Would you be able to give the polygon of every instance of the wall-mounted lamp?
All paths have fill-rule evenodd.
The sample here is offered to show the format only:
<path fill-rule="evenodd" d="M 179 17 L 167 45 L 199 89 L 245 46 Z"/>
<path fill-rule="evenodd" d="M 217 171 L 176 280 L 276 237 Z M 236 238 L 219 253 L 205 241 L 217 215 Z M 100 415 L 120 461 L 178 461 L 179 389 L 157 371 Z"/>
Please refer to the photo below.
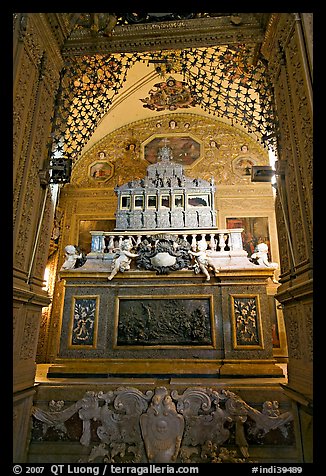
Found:
<path fill-rule="evenodd" d="M 257 166 L 253 165 L 251 168 L 251 181 L 254 182 L 271 182 L 271 178 L 276 174 L 275 170 L 270 166 Z"/>
<path fill-rule="evenodd" d="M 72 163 L 71 159 L 67 158 L 59 157 L 53 157 L 51 160 L 49 169 L 50 173 L 50 183 L 55 184 L 62 184 L 70 182 L 71 171 L 72 167 Z"/>

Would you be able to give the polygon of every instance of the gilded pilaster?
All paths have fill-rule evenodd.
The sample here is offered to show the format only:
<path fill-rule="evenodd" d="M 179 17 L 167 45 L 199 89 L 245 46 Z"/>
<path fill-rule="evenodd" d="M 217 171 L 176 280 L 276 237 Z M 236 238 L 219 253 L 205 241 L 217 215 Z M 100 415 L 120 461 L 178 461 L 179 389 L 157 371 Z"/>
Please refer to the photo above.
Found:
<path fill-rule="evenodd" d="M 304 449 L 303 461 L 312 462 L 312 413 L 311 409 L 313 384 L 312 379 L 312 230 L 312 115 L 312 14 L 280 13 L 272 15 L 261 51 L 269 63 L 269 69 L 274 85 L 274 92 L 279 124 L 278 159 L 278 168 L 280 172 L 276 204 L 276 216 L 279 240 L 281 265 L 281 285 L 277 291 L 276 298 L 282 304 L 287 335 L 289 356 L 288 367 L 288 384 L 284 387 L 286 392 L 298 407 L 298 416 L 301 428 L 305 427 L 306 431 L 302 445 Z"/>
<path fill-rule="evenodd" d="M 31 388 L 34 384 L 36 366 L 35 362 L 40 325 L 42 308 L 49 305 L 50 300 L 42 285 L 53 216 L 53 205 L 49 191 L 41 186 L 39 174 L 47 157 L 47 143 L 50 134 L 54 100 L 59 78 L 59 69 L 62 63 L 58 56 L 54 55 L 49 40 L 44 38 L 42 31 L 49 38 L 49 27 L 43 25 L 44 19 L 41 14 L 14 14 L 14 39 L 13 58 L 14 62 L 13 93 L 14 101 L 13 122 L 13 148 L 14 182 L 13 205 L 14 228 L 13 232 L 14 244 L 13 252 L 14 276 L 14 297 L 13 301 L 14 339 L 13 357 L 14 365 L 15 420 L 14 424 L 15 432 L 14 461 L 25 462 L 29 423 L 30 409 L 32 402 Z"/>

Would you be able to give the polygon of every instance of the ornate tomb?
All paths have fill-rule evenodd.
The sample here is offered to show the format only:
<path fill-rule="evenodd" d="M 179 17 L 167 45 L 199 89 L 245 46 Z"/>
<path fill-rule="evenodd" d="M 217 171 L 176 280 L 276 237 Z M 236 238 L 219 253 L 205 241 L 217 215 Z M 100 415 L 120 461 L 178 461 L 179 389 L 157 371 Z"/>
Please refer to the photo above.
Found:
<path fill-rule="evenodd" d="M 187 229 L 216 227 L 216 212 L 214 208 L 214 197 L 215 187 L 213 181 L 209 182 L 201 179 L 192 179 L 185 176 L 182 165 L 172 161 L 172 151 L 167 145 L 159 150 L 158 162 L 147 167 L 147 175 L 144 179 L 131 181 L 115 189 L 118 196 L 118 209 L 116 215 L 116 230 L 154 230 Z"/>
<path fill-rule="evenodd" d="M 215 183 L 186 177 L 182 165 L 173 162 L 170 148 L 164 146 L 159 151 L 157 163 L 148 165 L 146 178 L 129 182 L 115 189 L 118 199 L 115 230 L 111 232 L 92 231 L 92 248 L 85 261 L 80 262 L 72 267 L 71 254 L 66 258 L 70 265 L 63 264 L 60 275 L 65 281 L 65 291 L 59 357 L 49 369 L 49 376 L 128 376 L 209 377 L 270 376 L 283 377 L 282 371 L 273 358 L 272 334 L 266 285 L 269 278 L 273 279 L 276 263 L 269 263 L 267 259 L 249 260 L 242 246 L 241 229 L 220 229 L 216 228 Z"/>

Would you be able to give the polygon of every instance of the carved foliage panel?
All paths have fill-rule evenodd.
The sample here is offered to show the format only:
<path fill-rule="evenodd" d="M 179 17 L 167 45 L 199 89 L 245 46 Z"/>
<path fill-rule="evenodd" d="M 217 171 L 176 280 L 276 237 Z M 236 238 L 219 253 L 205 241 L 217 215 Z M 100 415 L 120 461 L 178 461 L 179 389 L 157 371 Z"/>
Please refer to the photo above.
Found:
<path fill-rule="evenodd" d="M 76 212 L 76 199 L 71 199 L 67 204 L 64 190 L 60 198 L 60 204 L 64 213 L 61 219 L 60 239 L 58 245 L 55 262 L 51 268 L 51 274 L 56 278 L 53 284 L 52 293 L 52 303 L 50 307 L 46 309 L 46 313 L 43 312 L 42 322 L 45 322 L 43 327 L 45 334 L 41 333 L 41 339 L 44 339 L 44 347 L 39 346 L 38 351 L 39 359 L 46 362 L 52 362 L 57 355 L 59 346 L 60 332 L 61 316 L 65 289 L 63 281 L 58 279 L 58 269 L 60 269 L 65 259 L 64 254 L 64 249 L 67 244 L 74 243 L 77 245 L 78 235 L 77 227 L 73 225 Z"/>
<path fill-rule="evenodd" d="M 278 19 L 274 19 L 270 28 L 270 48 L 264 50 L 268 57 L 275 87 L 275 95 L 280 131 L 279 161 L 287 162 L 286 175 L 286 195 L 288 200 L 291 220 L 291 228 L 296 264 L 304 261 L 310 256 L 308 251 L 311 247 L 312 233 L 311 217 L 312 211 L 311 207 L 312 195 L 312 114 L 309 101 L 308 85 L 310 80 L 303 65 L 304 61 L 300 47 L 298 32 L 301 28 L 301 23 L 295 20 L 295 14 L 279 14 Z"/>
<path fill-rule="evenodd" d="M 288 343 L 288 347 L 289 359 L 299 360 L 303 358 L 305 344 L 303 339 L 304 333 L 302 327 L 302 319 L 300 305 L 296 304 L 297 305 L 286 306 L 284 309 L 284 317 L 287 336 Z"/>
<path fill-rule="evenodd" d="M 290 269 L 289 251 L 288 244 L 288 239 L 286 231 L 286 227 L 284 219 L 284 216 L 279 196 L 277 193 L 275 201 L 275 213 L 276 219 L 278 226 L 278 243 L 279 249 L 280 263 L 281 273 L 284 273 Z"/>
<path fill-rule="evenodd" d="M 288 354 L 289 358 L 288 365 L 288 372 L 289 386 L 297 390 L 303 394 L 312 396 L 313 387 L 312 383 L 313 379 L 313 364 L 312 319 L 311 315 L 312 309 L 312 305 L 310 301 L 302 302 L 298 302 L 284 307 L 284 318 L 288 344 Z"/>
<path fill-rule="evenodd" d="M 34 363 L 40 323 L 40 311 L 35 308 L 27 308 L 22 339 L 21 343 L 19 356 L 21 360 L 32 360 Z"/>
<path fill-rule="evenodd" d="M 231 301 L 233 345 L 235 349 L 256 348 L 263 348 L 261 317 L 259 301 L 259 295 L 230 295 Z"/>
<path fill-rule="evenodd" d="M 17 113 L 22 121 L 17 128 L 22 130 L 25 147 L 18 146 L 19 138 L 17 144 L 16 156 L 19 164 L 15 187 L 14 207 L 17 224 L 17 239 L 15 245 L 15 264 L 18 268 L 26 269 L 30 257 L 35 231 L 35 224 L 38 220 L 40 211 L 39 202 L 41 198 L 41 192 L 38 174 L 47 155 L 47 141 L 49 136 L 51 124 L 50 120 L 53 113 L 54 96 L 59 77 L 52 60 L 45 53 L 35 29 L 31 25 L 24 39 L 24 46 L 27 47 L 29 41 L 36 45 L 38 56 L 37 61 L 33 62 L 29 60 L 30 51 L 26 50 L 23 57 L 28 59 L 29 63 L 24 70 L 20 69 L 17 78 L 17 100 L 15 101 Z M 18 87 L 21 81 L 27 90 L 28 103 L 23 100 Z M 23 204 L 19 211 L 19 202 Z M 30 115 L 24 111 L 31 111 Z M 45 232 L 42 237 L 47 237 Z M 48 213 L 45 217 L 50 218 Z"/>
<path fill-rule="evenodd" d="M 289 100 L 289 90 L 285 71 L 283 68 L 280 81 L 278 84 L 277 93 L 277 97 L 281 132 L 282 130 L 282 143 L 281 160 L 287 161 L 285 184 L 286 182 L 286 190 L 281 190 L 287 199 L 288 203 L 290 225 L 296 263 L 298 264 L 306 259 L 306 248 L 305 244 L 306 238 L 304 231 L 304 219 L 302 215 L 303 210 L 300 207 L 301 200 L 299 196 L 301 192 L 301 184 L 297 182 L 295 166 L 294 160 L 296 147 L 292 139 L 295 126 L 293 117 L 294 113 Z"/>
<path fill-rule="evenodd" d="M 97 348 L 97 331 L 98 325 L 99 303 L 99 296 L 96 295 L 92 296 L 77 296 L 73 297 L 70 327 L 68 339 L 68 348 Z"/>
<path fill-rule="evenodd" d="M 298 174 L 298 187 L 300 187 L 300 191 L 309 233 L 308 239 L 312 240 L 312 227 L 311 223 L 312 207 L 313 179 L 312 171 L 313 165 L 313 138 L 312 119 L 313 121 L 311 106 L 309 99 L 309 85 L 310 79 L 306 74 L 303 64 L 303 60 L 297 35 L 292 37 L 287 49 L 287 62 L 288 78 L 291 94 L 294 123 L 293 130 L 295 153 L 294 159 Z M 302 28 L 299 23 L 298 28 Z"/>
<path fill-rule="evenodd" d="M 271 327 L 267 295 L 265 293 L 265 288 L 254 284 L 240 286 L 227 286 L 222 291 L 223 323 L 223 333 L 225 353 L 226 358 L 239 359 L 254 359 L 271 358 L 273 354 Z"/>
<path fill-rule="evenodd" d="M 45 356 L 43 362 L 53 362 L 58 355 L 60 334 L 60 328 L 62 316 L 62 310 L 64 294 L 65 291 L 64 286 L 64 282 L 57 280 L 55 286 L 53 295 L 53 299 L 51 308 L 50 313 L 48 326 L 46 330 L 45 343 L 44 349 L 41 353 Z M 61 263 L 58 264 L 61 266 Z"/>
<path fill-rule="evenodd" d="M 300 359 L 311 362 L 313 361 L 313 339 L 312 310 L 313 310 L 311 300 L 301 302 L 289 307 L 286 306 L 284 311 L 286 316 L 285 322 L 288 340 L 290 348 L 289 357 L 295 359 Z"/>
<path fill-rule="evenodd" d="M 16 84 L 16 89 L 14 90 L 13 111 L 13 149 L 14 171 L 14 181 L 13 212 L 13 219 L 15 224 L 17 217 L 18 204 L 21 199 L 21 189 L 23 184 L 26 162 L 31 126 L 33 119 L 35 94 L 37 87 L 37 68 L 30 59 L 28 54 L 26 51 L 21 60 L 21 70 L 17 73 Z"/>
<path fill-rule="evenodd" d="M 13 310 L 13 346 L 14 352 L 13 356 L 14 360 L 19 359 L 19 354 L 18 356 L 15 350 L 20 349 L 21 339 L 22 334 L 24 327 L 25 311 L 24 307 L 22 303 L 14 303 Z"/>
<path fill-rule="evenodd" d="M 13 417 L 12 434 L 14 435 L 13 442 L 13 462 L 19 462 L 26 461 L 26 447 L 27 435 L 30 430 L 30 420 L 31 408 L 33 404 L 33 396 L 30 391 L 27 395 L 20 395 L 14 399 L 13 410 Z"/>
<path fill-rule="evenodd" d="M 46 142 L 48 137 L 52 110 L 53 99 L 42 83 L 40 94 L 40 102 L 36 117 L 34 118 L 36 131 L 33 140 L 33 147 L 30 153 L 28 176 L 19 232 L 20 237 L 18 249 L 20 258 L 24 252 L 25 261 L 30 255 L 36 230 L 30 223 L 32 221 L 33 225 L 38 222 L 44 194 L 40 187 L 38 172 L 42 168 L 44 156 L 46 158 Z M 52 215 L 50 197 L 48 196 L 47 201 L 47 205 L 42 223 L 42 227 L 40 235 L 40 240 L 38 244 L 38 253 L 36 259 L 36 274 L 42 276 L 45 264 L 44 259 L 48 245 Z"/>
<path fill-rule="evenodd" d="M 18 202 L 22 197 L 22 192 L 21 188 L 25 180 L 25 170 L 28 159 L 33 119 L 35 115 L 36 99 L 39 86 L 40 73 L 42 68 L 42 58 L 44 51 L 38 34 L 33 23 L 35 16 L 22 13 L 16 15 L 14 23 L 14 90 L 13 113 L 13 147 L 15 187 L 14 188 L 14 224 L 16 219 Z M 52 84 L 57 75 L 52 68 L 47 79 L 47 84 Z"/>
<path fill-rule="evenodd" d="M 304 330 L 303 334 L 304 344 L 304 359 L 310 362 L 313 362 L 313 321 L 312 323 L 313 315 L 313 302 L 309 300 L 301 302 L 302 321 L 302 325 Z"/>
<path fill-rule="evenodd" d="M 291 229 L 295 255 L 297 264 L 307 259 L 311 246 L 312 232 L 311 228 L 312 181 L 312 120 L 309 102 L 308 84 L 310 80 L 303 65 L 305 59 L 300 48 L 298 33 L 301 28 L 301 23 L 294 13 L 272 14 L 267 30 L 262 48 L 262 52 L 269 63 L 269 69 L 274 86 L 280 133 L 279 144 L 279 154 L 278 161 L 287 163 L 286 178 L 286 195 L 288 199 L 291 218 Z M 289 261 L 284 256 L 281 250 L 282 244 L 280 239 L 280 253 L 284 272 L 289 265 Z M 284 234 L 282 230 L 281 216 L 278 216 L 279 235 Z"/>

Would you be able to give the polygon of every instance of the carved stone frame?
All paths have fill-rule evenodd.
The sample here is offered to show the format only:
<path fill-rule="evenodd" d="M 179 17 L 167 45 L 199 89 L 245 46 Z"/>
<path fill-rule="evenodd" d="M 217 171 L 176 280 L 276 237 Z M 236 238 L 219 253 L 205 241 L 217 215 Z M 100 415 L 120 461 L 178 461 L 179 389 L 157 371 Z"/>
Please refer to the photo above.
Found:
<path fill-rule="evenodd" d="M 258 294 L 230 294 L 231 320 L 232 332 L 233 350 L 264 350 L 264 344 L 261 318 L 260 301 Z M 235 299 L 255 299 L 257 315 L 256 319 L 257 327 L 257 331 L 259 344 L 250 345 L 250 344 L 247 345 L 239 344 L 237 340 L 236 318 L 235 307 Z"/>
<path fill-rule="evenodd" d="M 181 164 L 186 169 L 190 169 L 194 167 L 194 165 L 198 165 L 198 163 L 205 157 L 204 150 L 204 146 L 202 140 L 197 137 L 193 134 L 188 131 L 184 131 L 180 132 L 168 132 L 160 134 L 154 134 L 147 138 L 141 145 L 141 155 L 142 159 L 146 161 L 149 165 L 150 163 L 145 157 L 145 147 L 155 139 L 159 139 L 163 140 L 165 139 L 169 140 L 169 138 L 173 139 L 182 138 L 190 138 L 199 145 L 199 157 L 192 162 L 194 163 L 188 164 Z M 175 158 L 173 157 L 172 161 L 175 161 Z M 169 146 L 169 143 L 166 144 Z"/>
<path fill-rule="evenodd" d="M 118 296 L 115 301 L 114 322 L 114 326 L 113 349 L 117 350 L 128 349 L 136 350 L 153 349 L 180 349 L 178 348 L 187 349 L 216 349 L 216 328 L 214 316 L 214 304 L 213 295 L 198 294 L 190 294 L 186 295 L 136 295 L 138 296 L 130 295 Z M 160 345 L 118 345 L 118 336 L 119 314 L 119 305 L 121 300 L 129 300 L 127 299 L 141 301 L 147 299 L 155 300 L 156 299 L 175 300 L 180 299 L 184 300 L 189 299 L 208 299 L 209 301 L 210 317 L 209 315 L 210 323 L 211 341 L 212 345 L 207 344 L 203 345 L 196 345 L 180 344 L 172 345 L 168 344 Z"/>
<path fill-rule="evenodd" d="M 99 318 L 99 313 L 100 295 L 73 295 L 71 299 L 70 324 L 69 322 L 69 326 L 68 337 L 67 349 L 96 349 L 97 347 L 98 324 Z M 84 344 L 73 344 L 72 341 L 73 332 L 74 324 L 74 315 L 75 305 L 76 301 L 83 299 L 96 299 L 95 309 L 95 313 L 93 335 L 93 342 L 91 345 L 87 344 L 83 345 Z"/>

